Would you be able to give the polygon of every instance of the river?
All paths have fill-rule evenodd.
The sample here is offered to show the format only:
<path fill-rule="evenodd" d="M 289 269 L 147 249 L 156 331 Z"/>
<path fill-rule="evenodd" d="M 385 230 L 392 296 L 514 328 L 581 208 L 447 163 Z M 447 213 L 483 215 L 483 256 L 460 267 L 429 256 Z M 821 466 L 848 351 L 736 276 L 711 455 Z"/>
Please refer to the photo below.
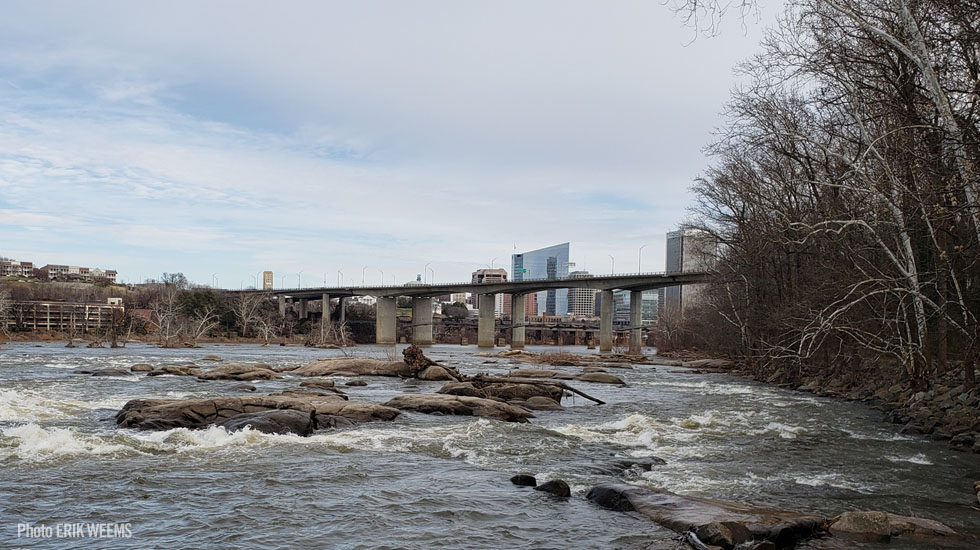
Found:
<path fill-rule="evenodd" d="M 0 548 L 259 548 L 266 550 L 301 548 L 593 548 L 676 549 L 675 534 L 634 513 L 608 512 L 583 499 L 590 486 L 622 476 L 629 482 L 689 494 L 832 516 L 847 510 L 882 510 L 937 519 L 974 536 L 980 533 L 980 513 L 971 508 L 973 481 L 980 479 L 980 459 L 921 437 L 903 435 L 878 412 L 858 404 L 771 387 L 738 377 L 663 366 L 609 370 L 629 382 L 628 388 L 572 381 L 575 386 L 607 402 L 601 407 L 581 398 L 567 399 L 565 411 L 539 412 L 530 424 L 405 413 L 395 421 L 302 437 L 251 432 L 226 433 L 223 428 L 145 432 L 117 429 L 111 419 L 120 407 L 132 398 L 190 398 L 241 394 L 233 381 L 202 382 L 192 377 L 95 377 L 72 374 L 73 369 L 196 362 L 213 353 L 228 361 L 290 365 L 342 354 L 334 350 L 211 344 L 195 349 L 166 350 L 139 343 L 120 349 L 65 349 L 62 344 L 10 343 L 0 353 Z M 130 523 L 131 537 L 111 539 L 18 539 L 17 524 L 81 523 Z M 502 373 L 519 365 L 507 359 L 480 357 L 475 347 L 437 345 L 426 349 L 427 355 L 467 373 Z M 403 392 L 435 392 L 442 383 L 370 377 L 366 387 L 344 388 L 352 399 L 382 402 Z M 567 480 L 574 496 L 566 502 L 508 482 L 517 472 Z M 648 472 L 610 470 L 617 458 L 655 456 L 668 462 Z M 264 393 L 298 387 L 300 379 L 288 375 L 279 380 L 248 382 Z M 805 542 L 800 548 L 854 548 L 860 545 L 831 540 Z M 352 349 L 356 356 L 385 357 L 382 348 L 363 346 Z M 940 548 L 896 539 L 887 548 Z M 564 347 L 574 353 L 592 353 L 582 348 Z M 950 542 L 944 548 L 971 548 Z"/>

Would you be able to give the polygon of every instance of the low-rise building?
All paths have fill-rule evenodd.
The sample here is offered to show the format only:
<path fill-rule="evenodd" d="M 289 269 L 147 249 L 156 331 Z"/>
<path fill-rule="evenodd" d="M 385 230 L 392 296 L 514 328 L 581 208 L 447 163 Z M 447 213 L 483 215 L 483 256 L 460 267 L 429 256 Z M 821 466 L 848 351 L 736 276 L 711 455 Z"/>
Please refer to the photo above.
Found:
<path fill-rule="evenodd" d="M 0 277 L 18 277 L 31 278 L 36 276 L 36 270 L 32 262 L 24 262 L 13 260 L 2 260 L 0 263 Z"/>
<path fill-rule="evenodd" d="M 71 302 L 41 301 L 14 301 L 6 319 L 0 319 L 9 328 L 20 330 L 45 331 L 73 331 L 84 332 L 107 329 L 115 322 L 120 322 L 125 311 L 121 298 L 109 298 L 106 304 Z"/>
<path fill-rule="evenodd" d="M 98 268 L 93 268 L 56 264 L 48 264 L 38 270 L 38 274 L 41 279 L 51 281 L 106 281 L 111 283 L 115 283 L 117 274 L 116 270 L 105 270 Z"/>

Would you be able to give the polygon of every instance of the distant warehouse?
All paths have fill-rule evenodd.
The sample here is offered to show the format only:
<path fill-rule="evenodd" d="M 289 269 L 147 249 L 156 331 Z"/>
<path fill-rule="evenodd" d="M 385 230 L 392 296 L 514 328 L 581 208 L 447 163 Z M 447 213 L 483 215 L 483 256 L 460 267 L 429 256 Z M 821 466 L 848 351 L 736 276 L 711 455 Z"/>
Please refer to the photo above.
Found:
<path fill-rule="evenodd" d="M 27 330 L 36 331 L 66 331 L 73 330 L 83 332 L 102 330 L 120 321 L 125 311 L 120 298 L 109 298 L 106 304 L 70 302 L 40 301 L 14 301 L 5 320 L 0 319 L 9 328 L 21 331 Z"/>

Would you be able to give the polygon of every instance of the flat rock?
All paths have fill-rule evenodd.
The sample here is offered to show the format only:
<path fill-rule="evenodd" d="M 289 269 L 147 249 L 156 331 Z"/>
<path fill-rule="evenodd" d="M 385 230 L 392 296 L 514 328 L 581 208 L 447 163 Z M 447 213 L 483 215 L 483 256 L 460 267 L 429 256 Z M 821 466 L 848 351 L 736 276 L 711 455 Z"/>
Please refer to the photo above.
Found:
<path fill-rule="evenodd" d="M 305 413 L 295 410 L 273 410 L 251 413 L 243 413 L 218 422 L 217 425 L 225 428 L 229 432 L 238 431 L 248 427 L 256 431 L 272 434 L 293 434 L 301 436 L 310 436 L 315 429 L 314 412 Z"/>
<path fill-rule="evenodd" d="M 396 397 L 388 401 L 385 405 L 396 409 L 407 410 L 430 414 L 435 413 L 450 415 L 458 415 L 475 416 L 495 419 L 512 422 L 526 422 L 535 416 L 527 410 L 494 400 L 475 397 L 440 394 L 404 394 Z"/>
<path fill-rule="evenodd" d="M 197 376 L 201 374 L 201 370 L 197 367 L 193 365 L 166 365 L 156 368 L 151 371 L 147 372 L 147 376 L 159 376 L 163 375 L 186 376 Z"/>
<path fill-rule="evenodd" d="M 525 407 L 532 410 L 544 410 L 546 411 L 565 410 L 557 401 L 548 397 L 540 396 L 532 396 L 523 403 Z"/>
<path fill-rule="evenodd" d="M 318 376 L 343 375 L 410 377 L 414 376 L 413 368 L 403 361 L 393 361 L 365 358 L 331 358 L 312 362 L 292 370 L 292 374 L 300 376 Z"/>
<path fill-rule="evenodd" d="M 198 378 L 202 380 L 235 380 L 242 381 L 278 379 L 282 377 L 274 371 L 268 365 L 262 364 L 226 364 L 201 373 Z"/>
<path fill-rule="evenodd" d="M 591 499 L 598 504 L 609 503 L 625 506 L 621 500 L 626 499 L 634 509 L 658 524 L 680 533 L 685 533 L 713 523 L 725 524 L 729 523 L 742 524 L 756 540 L 768 539 L 779 545 L 784 545 L 813 536 L 826 520 L 816 516 L 759 508 L 742 503 L 730 502 L 691 496 L 682 496 L 663 489 L 646 488 L 624 484 L 609 483 L 596 486 L 591 492 L 596 498 Z"/>
<path fill-rule="evenodd" d="M 573 378 L 576 380 L 594 383 L 612 384 L 625 385 L 625 382 L 617 376 L 605 373 L 593 372 L 579 374 Z"/>
<path fill-rule="evenodd" d="M 130 372 L 148 372 L 153 370 L 153 368 L 150 364 L 141 363 L 139 364 L 135 364 L 130 367 Z"/>
<path fill-rule="evenodd" d="M 515 383 L 495 383 L 474 381 L 464 382 L 449 382 L 437 391 L 445 394 L 498 399 L 505 401 L 511 401 L 516 400 L 525 401 L 537 396 L 548 398 L 559 403 L 564 394 L 564 390 L 555 384 L 544 381 L 527 380 L 521 379 L 521 383 L 517 383 L 515 378 Z"/>
<path fill-rule="evenodd" d="M 833 535 L 851 540 L 862 542 L 884 542 L 891 539 L 891 528 L 886 512 L 871 512 L 859 511 L 857 512 L 845 512 L 839 516 L 829 529 Z"/>

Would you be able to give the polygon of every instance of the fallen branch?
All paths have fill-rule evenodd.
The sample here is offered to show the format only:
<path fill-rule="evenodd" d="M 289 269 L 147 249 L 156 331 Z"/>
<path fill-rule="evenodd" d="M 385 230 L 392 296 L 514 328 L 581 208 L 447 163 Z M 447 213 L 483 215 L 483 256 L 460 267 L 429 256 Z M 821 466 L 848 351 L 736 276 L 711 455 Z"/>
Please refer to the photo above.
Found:
<path fill-rule="evenodd" d="M 684 542 L 686 542 L 696 550 L 709 550 L 711 549 L 700 540 L 693 531 L 688 531 L 683 537 Z"/>
<path fill-rule="evenodd" d="M 539 385 L 543 384 L 556 386 L 562 389 L 581 396 L 600 405 L 605 404 L 605 402 L 593 397 L 562 382 L 551 380 L 537 380 L 514 378 L 501 378 L 491 377 L 481 374 L 466 379 L 466 381 L 482 383 L 522 384 L 530 384 Z"/>

